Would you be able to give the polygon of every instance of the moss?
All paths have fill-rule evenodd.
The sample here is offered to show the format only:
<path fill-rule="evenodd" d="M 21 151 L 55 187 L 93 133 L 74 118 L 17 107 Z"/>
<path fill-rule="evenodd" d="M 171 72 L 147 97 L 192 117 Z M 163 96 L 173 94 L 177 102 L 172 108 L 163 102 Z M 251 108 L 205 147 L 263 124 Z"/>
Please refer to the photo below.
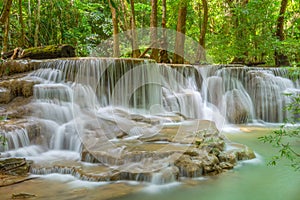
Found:
<path fill-rule="evenodd" d="M 34 47 L 26 49 L 25 49 L 23 54 L 27 54 L 32 53 L 32 54 L 47 53 L 54 53 L 56 50 L 57 52 L 57 50 L 59 46 L 57 45 L 48 45 L 50 46 L 42 47 Z"/>

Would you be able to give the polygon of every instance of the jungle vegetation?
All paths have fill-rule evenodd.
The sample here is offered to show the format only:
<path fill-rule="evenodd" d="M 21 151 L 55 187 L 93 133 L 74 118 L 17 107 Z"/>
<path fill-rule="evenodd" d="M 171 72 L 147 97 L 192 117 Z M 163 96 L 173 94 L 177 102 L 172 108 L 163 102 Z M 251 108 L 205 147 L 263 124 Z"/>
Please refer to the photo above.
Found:
<path fill-rule="evenodd" d="M 184 39 L 176 36 L 173 54 L 159 50 L 151 47 L 159 41 L 161 46 L 168 45 L 167 34 L 157 39 L 157 33 L 154 28 L 148 46 L 139 46 L 139 41 L 135 29 L 140 28 L 159 27 L 178 31 L 198 42 L 205 50 L 214 63 L 225 63 L 264 64 L 270 66 L 299 66 L 300 58 L 300 0 L 194 0 L 190 1 L 186 0 L 50 0 L 1 0 L 0 5 L 1 12 L 0 21 L 0 51 L 6 52 L 17 47 L 25 48 L 57 44 L 69 44 L 75 46 L 78 56 L 87 56 L 91 54 L 92 49 L 108 38 L 114 37 L 113 52 L 116 57 L 123 56 L 140 57 L 147 48 L 150 57 L 160 62 L 184 63 L 184 59 L 179 56 L 183 52 Z M 130 41 L 133 51 L 128 55 L 120 55 L 120 48 L 123 44 L 118 41 L 117 33 L 124 33 L 130 29 L 130 34 L 126 34 L 126 38 Z"/>

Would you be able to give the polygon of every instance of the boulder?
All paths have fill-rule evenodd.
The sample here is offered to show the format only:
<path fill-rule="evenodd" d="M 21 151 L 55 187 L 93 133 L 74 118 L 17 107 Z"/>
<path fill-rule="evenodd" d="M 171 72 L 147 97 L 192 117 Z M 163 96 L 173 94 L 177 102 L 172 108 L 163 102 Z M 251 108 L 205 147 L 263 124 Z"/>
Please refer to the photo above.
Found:
<path fill-rule="evenodd" d="M 238 159 L 236 153 L 234 152 L 221 152 L 218 156 L 218 157 L 220 161 L 220 162 L 224 162 L 229 163 L 233 165 L 235 165 L 236 164 Z"/>
<path fill-rule="evenodd" d="M 225 94 L 226 106 L 227 120 L 231 123 L 237 124 L 246 123 L 248 119 L 250 111 L 249 109 L 251 101 L 249 103 L 249 98 L 240 90 L 235 89 L 230 91 L 229 91 Z"/>
<path fill-rule="evenodd" d="M 204 168 L 203 169 L 203 174 L 206 175 L 214 175 L 222 172 L 222 168 L 218 165 L 220 165 L 220 162 L 217 156 L 212 154 L 209 154 L 203 157 L 202 158 Z"/>
<path fill-rule="evenodd" d="M 179 172 L 180 176 L 187 177 L 197 177 L 202 175 L 203 173 L 203 167 L 201 162 L 195 162 L 195 160 L 192 160 L 190 156 L 186 155 L 182 155 L 179 159 L 174 162 L 175 166 L 179 168 Z"/>
<path fill-rule="evenodd" d="M 240 160 L 247 160 L 254 159 L 256 157 L 254 151 L 247 147 L 243 149 L 237 149 L 233 150 L 236 155 L 237 159 Z"/>
<path fill-rule="evenodd" d="M 218 165 L 224 170 L 226 170 L 233 169 L 234 165 L 230 163 L 226 162 L 222 162 Z"/>

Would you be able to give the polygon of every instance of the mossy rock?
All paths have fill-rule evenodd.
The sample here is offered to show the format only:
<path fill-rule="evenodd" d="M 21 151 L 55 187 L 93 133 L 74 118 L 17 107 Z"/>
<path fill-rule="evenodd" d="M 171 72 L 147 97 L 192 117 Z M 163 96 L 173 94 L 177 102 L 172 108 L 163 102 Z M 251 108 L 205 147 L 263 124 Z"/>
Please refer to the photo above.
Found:
<path fill-rule="evenodd" d="M 75 57 L 75 48 L 70 45 L 51 45 L 42 47 L 37 47 L 29 48 L 24 50 L 19 58 L 24 59 L 24 58 L 37 59 L 49 59 L 67 57 Z"/>

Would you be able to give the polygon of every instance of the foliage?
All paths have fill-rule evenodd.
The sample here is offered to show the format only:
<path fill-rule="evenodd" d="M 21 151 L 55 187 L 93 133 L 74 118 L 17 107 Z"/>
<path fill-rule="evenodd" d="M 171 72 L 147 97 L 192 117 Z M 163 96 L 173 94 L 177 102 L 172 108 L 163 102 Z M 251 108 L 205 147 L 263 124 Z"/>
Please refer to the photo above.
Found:
<path fill-rule="evenodd" d="M 277 130 L 273 132 L 273 134 L 265 136 L 259 138 L 262 142 L 271 144 L 276 148 L 278 149 L 278 154 L 273 156 L 271 160 L 268 164 L 271 165 L 276 165 L 280 160 L 284 159 L 288 159 L 290 161 L 292 168 L 293 166 L 296 170 L 300 170 L 300 154 L 295 150 L 297 146 L 296 146 L 299 141 L 299 136 L 300 129 L 299 127 L 295 128 L 296 127 L 288 127 L 287 125 L 283 125 Z"/>
<path fill-rule="evenodd" d="M 3 146 L 5 146 L 7 141 L 5 136 L 0 133 L 0 147 Z M 6 117 L 4 116 L 0 116 L 0 121 L 6 120 Z"/>
<path fill-rule="evenodd" d="M 244 60 L 246 63 L 251 62 L 266 62 L 267 65 L 274 65 L 274 51 L 287 55 L 290 61 L 293 66 L 298 66 L 300 62 L 300 47 L 299 43 L 300 37 L 300 0 L 289 1 L 285 17 L 285 41 L 280 41 L 275 37 L 277 19 L 279 12 L 281 0 L 254 0 L 224 1 L 212 0 L 208 2 L 209 15 L 207 32 L 206 37 L 206 50 L 215 63 L 229 63 L 236 59 Z M 39 39 L 39 45 L 46 45 L 66 43 L 73 45 L 76 48 L 78 56 L 86 56 L 90 54 L 91 50 L 95 48 L 113 34 L 112 27 L 112 22 L 110 10 L 108 3 L 104 0 L 50 0 L 52 1 L 41 0 L 41 13 Z M 188 1 L 186 28 L 186 35 L 198 41 L 203 21 L 202 0 Z M 25 31 L 26 39 L 24 47 L 30 47 L 34 45 L 34 34 L 37 21 L 36 18 L 37 0 L 22 0 L 22 14 L 25 25 Z M 19 1 L 13 1 L 10 16 L 9 49 L 13 49 L 20 44 L 21 33 L 22 27 L 19 21 L 20 17 L 19 10 Z M 149 0 L 135 0 L 136 28 L 149 28 L 150 24 L 151 4 Z M 167 28 L 176 30 L 179 0 L 166 0 L 167 4 Z M 162 15 L 162 0 L 158 0 L 158 24 L 161 25 Z M 124 15 L 121 9 L 117 9 L 119 19 L 123 21 Z M 114 0 L 112 1 L 116 8 L 120 8 L 120 0 Z M 0 25 L 0 41 L 3 41 L 3 27 Z M 122 0 L 127 2 L 128 10 L 130 10 L 130 1 Z M 3 1 L 0 1 L 0 11 L 3 7 Z M 128 20 L 131 16 L 127 16 Z"/>
<path fill-rule="evenodd" d="M 7 141 L 5 137 L 2 135 L 0 135 L 0 146 L 5 146 Z"/>
<path fill-rule="evenodd" d="M 300 170 L 300 151 L 299 147 L 300 137 L 300 128 L 299 124 L 295 124 L 300 121 L 300 93 L 289 93 L 285 95 L 290 98 L 290 103 L 286 106 L 286 110 L 289 112 L 290 116 L 284 125 L 280 126 L 278 130 L 273 131 L 272 135 L 267 135 L 259 138 L 262 142 L 271 144 L 278 149 L 278 154 L 273 156 L 271 160 L 268 164 L 271 165 L 276 165 L 279 160 L 286 159 L 290 161 L 292 168 L 293 166 L 296 170 Z M 290 68 L 289 73 L 292 78 L 297 79 L 299 78 L 300 70 L 297 68 Z"/>
<path fill-rule="evenodd" d="M 97 45 L 112 35 L 112 28 L 109 10 L 105 0 L 98 1 L 94 0 L 54 0 L 48 1 L 42 0 L 40 25 L 39 42 L 39 46 L 57 44 L 70 44 L 76 47 L 78 56 L 85 56 L 89 55 L 89 50 Z M 34 32 L 37 21 L 36 20 L 35 13 L 37 9 L 37 0 L 22 0 L 23 13 L 23 17 L 26 24 L 25 32 L 26 34 L 26 42 L 25 47 L 32 47 L 34 43 Z M 10 29 L 10 38 L 9 49 L 12 49 L 19 45 L 18 37 L 20 39 L 21 26 L 18 22 L 19 18 L 18 7 L 18 1 L 13 1 L 10 17 L 11 26 Z"/>

